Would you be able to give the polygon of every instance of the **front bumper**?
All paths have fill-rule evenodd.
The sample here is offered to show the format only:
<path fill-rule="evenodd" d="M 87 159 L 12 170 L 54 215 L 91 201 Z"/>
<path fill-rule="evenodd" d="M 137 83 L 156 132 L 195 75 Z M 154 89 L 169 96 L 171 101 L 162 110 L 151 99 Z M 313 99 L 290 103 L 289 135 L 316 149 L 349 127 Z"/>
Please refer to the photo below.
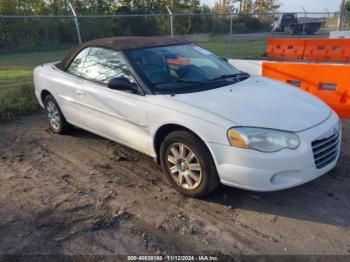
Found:
<path fill-rule="evenodd" d="M 335 160 L 323 168 L 317 169 L 315 163 L 311 143 L 323 134 L 324 134 L 339 123 L 339 118 L 334 112 L 325 122 L 324 122 L 313 128 L 297 133 L 300 139 L 300 145 L 296 150 L 286 149 L 273 153 L 267 153 L 259 152 L 254 150 L 237 148 L 231 146 L 212 143 L 207 144 L 212 153 L 221 182 L 226 185 L 256 191 L 275 191 L 293 187 L 308 182 L 317 178 L 334 168 L 339 157 L 339 149 Z M 340 141 L 338 146 L 340 147 Z"/>

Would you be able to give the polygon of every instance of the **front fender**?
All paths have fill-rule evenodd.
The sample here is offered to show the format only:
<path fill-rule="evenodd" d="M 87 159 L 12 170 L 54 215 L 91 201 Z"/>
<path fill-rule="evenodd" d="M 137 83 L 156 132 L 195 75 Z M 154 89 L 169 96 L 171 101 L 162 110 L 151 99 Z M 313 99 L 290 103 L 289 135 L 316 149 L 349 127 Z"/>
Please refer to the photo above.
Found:
<path fill-rule="evenodd" d="M 200 110 L 184 104 L 171 101 L 167 101 L 170 103 L 167 106 L 154 103 L 152 100 L 148 102 L 148 112 L 149 126 L 150 140 L 149 142 L 151 155 L 156 156 L 156 153 L 154 149 L 154 139 L 157 132 L 162 126 L 171 124 L 181 126 L 191 131 L 203 140 L 206 144 L 211 143 L 229 145 L 229 142 L 227 138 L 227 130 L 236 124 L 205 111 L 199 112 Z M 176 106 L 172 103 L 178 104 Z"/>

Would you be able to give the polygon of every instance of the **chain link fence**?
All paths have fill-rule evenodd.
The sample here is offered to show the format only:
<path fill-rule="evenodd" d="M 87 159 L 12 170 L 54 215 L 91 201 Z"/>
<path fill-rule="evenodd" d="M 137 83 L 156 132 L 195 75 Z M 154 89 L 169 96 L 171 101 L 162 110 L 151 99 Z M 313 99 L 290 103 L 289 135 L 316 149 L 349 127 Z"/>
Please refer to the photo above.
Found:
<path fill-rule="evenodd" d="M 271 33 L 271 24 L 280 17 L 281 13 L 271 14 L 180 14 L 168 15 L 164 14 L 140 15 L 78 16 L 80 17 L 66 16 L 0 16 L 0 55 L 4 55 L 50 51 L 66 50 L 79 43 L 80 38 L 83 42 L 93 39 L 116 36 L 152 36 L 173 35 L 177 37 L 184 37 L 192 41 L 207 44 L 211 41 L 234 42 L 238 40 L 249 40 L 266 39 L 270 37 L 287 37 L 289 32 Z M 299 23 L 321 22 L 320 29 L 316 32 L 302 32 L 294 37 L 309 36 L 327 37 L 330 31 L 336 30 L 337 13 L 295 13 Z M 345 16 L 345 28 L 349 28 L 349 16 Z M 231 55 L 227 46 L 226 55 Z"/>
<path fill-rule="evenodd" d="M 281 17 L 283 13 L 270 13 L 268 14 L 172 14 L 124 15 L 92 16 L 0 16 L 0 118 L 8 118 L 6 108 L 17 107 L 22 107 L 21 111 L 26 111 L 28 106 L 36 103 L 34 97 L 30 98 L 29 102 L 23 99 L 28 97 L 28 88 L 32 89 L 32 70 L 35 66 L 43 63 L 62 59 L 69 50 L 80 42 L 103 37 L 124 36 L 172 36 L 185 38 L 223 57 L 257 59 L 264 53 L 268 37 L 328 37 L 330 31 L 336 30 L 338 13 L 295 13 L 298 23 L 319 23 L 319 29 L 314 32 L 290 32 L 286 30 L 278 30 L 281 32 L 271 32 L 271 25 Z M 344 29 L 350 29 L 350 15 L 345 15 Z M 8 95 L 9 91 L 14 95 Z"/>

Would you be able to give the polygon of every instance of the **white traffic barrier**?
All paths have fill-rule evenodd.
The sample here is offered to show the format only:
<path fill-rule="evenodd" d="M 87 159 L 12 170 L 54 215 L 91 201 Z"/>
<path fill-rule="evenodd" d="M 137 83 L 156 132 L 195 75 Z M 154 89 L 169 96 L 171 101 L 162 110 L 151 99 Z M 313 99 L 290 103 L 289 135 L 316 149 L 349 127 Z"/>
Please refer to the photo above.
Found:
<path fill-rule="evenodd" d="M 328 38 L 333 39 L 337 39 L 350 38 L 350 31 L 331 31 L 330 33 L 330 37 Z"/>
<path fill-rule="evenodd" d="M 260 60 L 251 60 L 233 59 L 229 59 L 229 63 L 238 69 L 252 75 L 257 75 L 261 76 L 262 74 L 262 66 L 264 61 Z"/>

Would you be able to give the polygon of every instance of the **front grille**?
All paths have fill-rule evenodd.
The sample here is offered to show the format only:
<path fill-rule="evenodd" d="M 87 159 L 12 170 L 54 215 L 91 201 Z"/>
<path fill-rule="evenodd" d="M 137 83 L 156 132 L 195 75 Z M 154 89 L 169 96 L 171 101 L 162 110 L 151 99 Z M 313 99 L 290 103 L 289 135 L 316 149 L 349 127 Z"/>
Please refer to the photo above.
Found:
<path fill-rule="evenodd" d="M 315 164 L 318 169 L 321 169 L 325 167 L 335 161 L 339 153 L 340 146 L 341 130 L 340 125 L 337 125 L 337 126 L 333 128 L 316 140 L 312 142 L 312 146 L 314 157 Z"/>

